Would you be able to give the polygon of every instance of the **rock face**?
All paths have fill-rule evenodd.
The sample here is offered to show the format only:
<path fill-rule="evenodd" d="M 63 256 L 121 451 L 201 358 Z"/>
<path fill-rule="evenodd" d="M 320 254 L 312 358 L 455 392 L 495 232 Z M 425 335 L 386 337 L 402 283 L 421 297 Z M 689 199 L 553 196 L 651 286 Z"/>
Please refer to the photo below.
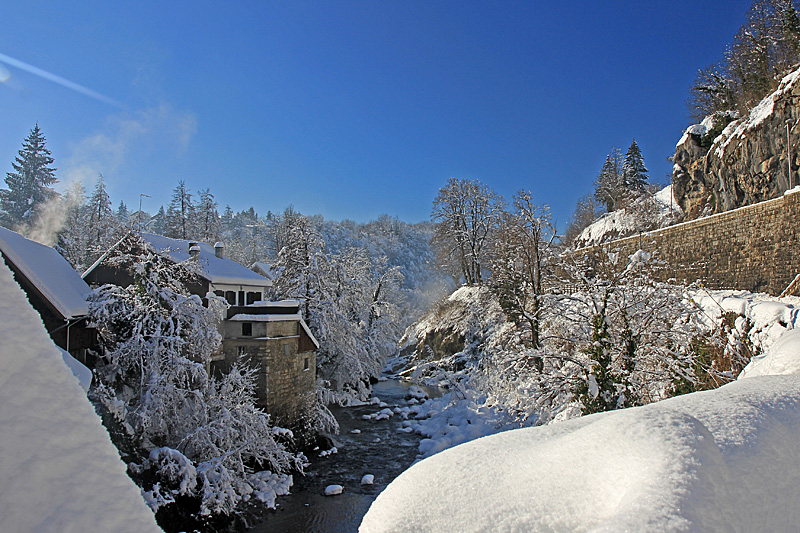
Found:
<path fill-rule="evenodd" d="M 674 158 L 673 180 L 675 196 L 687 219 L 692 219 L 779 197 L 787 190 L 800 184 L 798 160 L 800 153 L 800 127 L 795 127 L 800 121 L 800 68 L 785 77 L 777 90 L 768 96 L 746 116 L 730 122 L 707 149 L 709 136 L 717 132 L 709 119 L 702 124 L 689 127 L 677 146 Z M 790 129 L 791 181 L 787 175 L 787 120 Z"/>

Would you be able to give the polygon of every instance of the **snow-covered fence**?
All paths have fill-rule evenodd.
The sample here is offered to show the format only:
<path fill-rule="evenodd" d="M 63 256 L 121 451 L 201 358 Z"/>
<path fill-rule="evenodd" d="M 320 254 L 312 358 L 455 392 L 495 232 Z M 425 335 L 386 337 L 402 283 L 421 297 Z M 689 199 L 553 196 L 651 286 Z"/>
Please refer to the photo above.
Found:
<path fill-rule="evenodd" d="M 717 289 L 734 288 L 780 295 L 800 271 L 800 195 L 800 188 L 796 188 L 779 198 L 618 240 L 599 246 L 576 250 L 575 256 L 591 257 L 600 247 L 629 256 L 639 249 L 654 253 L 656 259 L 664 262 L 657 274 L 664 280 L 672 278 L 689 282 L 700 280 L 707 288 Z"/>

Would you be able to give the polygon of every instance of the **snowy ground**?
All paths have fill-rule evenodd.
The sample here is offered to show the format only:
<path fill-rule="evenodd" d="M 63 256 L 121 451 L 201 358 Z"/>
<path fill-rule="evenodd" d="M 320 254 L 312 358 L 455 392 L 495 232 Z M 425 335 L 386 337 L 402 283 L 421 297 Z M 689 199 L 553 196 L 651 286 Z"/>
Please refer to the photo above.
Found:
<path fill-rule="evenodd" d="M 362 522 L 361 531 L 423 530 L 428 531 L 557 530 L 617 531 L 626 530 L 794 531 L 800 522 L 795 489 L 800 480 L 800 448 L 795 445 L 800 435 L 800 327 L 796 298 L 778 299 L 742 292 L 697 293 L 695 299 L 710 319 L 730 310 L 742 315 L 738 326 L 749 320 L 751 341 L 765 350 L 764 355 L 754 358 L 739 380 L 716 390 L 691 394 L 640 407 L 578 418 L 542 427 L 518 429 L 495 434 L 503 424 L 491 411 L 469 406 L 466 399 L 446 406 L 429 401 L 396 414 L 423 418 L 409 421 L 408 426 L 433 436 L 421 452 L 435 453 L 456 443 L 468 432 L 490 434 L 419 462 L 395 480 L 378 498 Z"/>
<path fill-rule="evenodd" d="M 0 260 L 0 354 L 3 370 L 0 374 L 0 504 L 3 531 L 159 531 L 152 513 L 146 505 L 138 489 L 126 474 L 125 467 L 100 420 L 90 404 L 81 385 L 65 363 L 60 351 L 49 338 L 38 315 L 30 305 L 5 264 Z"/>

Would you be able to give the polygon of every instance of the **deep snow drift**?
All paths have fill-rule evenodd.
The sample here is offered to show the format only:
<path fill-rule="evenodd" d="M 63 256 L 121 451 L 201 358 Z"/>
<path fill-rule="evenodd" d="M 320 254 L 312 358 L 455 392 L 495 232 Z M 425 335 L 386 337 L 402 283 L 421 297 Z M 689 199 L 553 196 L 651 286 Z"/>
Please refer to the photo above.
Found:
<path fill-rule="evenodd" d="M 486 437 L 439 453 L 414 465 L 381 493 L 363 520 L 361 532 L 409 530 L 442 531 L 549 530 L 617 531 L 621 530 L 794 531 L 800 523 L 800 509 L 796 504 L 796 488 L 800 482 L 800 446 L 800 375 L 792 373 L 800 369 L 800 335 L 794 331 L 782 334 L 764 356 L 755 359 L 742 375 L 750 376 L 713 391 L 695 393 L 640 407 L 578 418 L 552 425 L 514 430 Z M 771 371 L 790 375 L 762 375 Z"/>
<path fill-rule="evenodd" d="M 3 531 L 160 531 L 138 488 L 126 474 L 124 465 L 77 379 L 64 362 L 61 353 L 48 336 L 37 313 L 32 308 L 5 264 L 0 260 L 0 356 L 2 362 L 0 381 L 0 505 Z"/>

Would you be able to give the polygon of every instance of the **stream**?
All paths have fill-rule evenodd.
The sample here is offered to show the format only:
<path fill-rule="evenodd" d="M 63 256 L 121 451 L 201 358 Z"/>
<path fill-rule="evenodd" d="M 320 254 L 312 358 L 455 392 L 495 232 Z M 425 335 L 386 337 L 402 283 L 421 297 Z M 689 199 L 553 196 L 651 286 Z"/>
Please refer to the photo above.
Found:
<path fill-rule="evenodd" d="M 267 511 L 254 523 L 249 531 L 257 532 L 316 533 L 343 533 L 356 532 L 363 517 L 379 493 L 395 478 L 412 464 L 416 458 L 421 435 L 396 431 L 403 423 L 403 417 L 396 415 L 386 420 L 363 420 L 362 415 L 372 414 L 383 409 L 376 404 L 353 407 L 335 407 L 331 409 L 340 424 L 340 433 L 332 438 L 338 452 L 321 458 L 318 451 L 309 454 L 310 464 L 304 476 L 296 475 L 290 495 L 278 497 L 276 511 Z M 392 408 L 408 406 L 405 397 L 410 383 L 392 379 L 374 384 L 373 395 Z M 344 486 L 343 494 L 334 496 L 324 496 L 325 487 L 332 484 Z M 374 475 L 374 485 L 361 485 L 361 479 L 366 474 Z M 425 390 L 432 395 L 437 395 L 433 390 Z"/>

